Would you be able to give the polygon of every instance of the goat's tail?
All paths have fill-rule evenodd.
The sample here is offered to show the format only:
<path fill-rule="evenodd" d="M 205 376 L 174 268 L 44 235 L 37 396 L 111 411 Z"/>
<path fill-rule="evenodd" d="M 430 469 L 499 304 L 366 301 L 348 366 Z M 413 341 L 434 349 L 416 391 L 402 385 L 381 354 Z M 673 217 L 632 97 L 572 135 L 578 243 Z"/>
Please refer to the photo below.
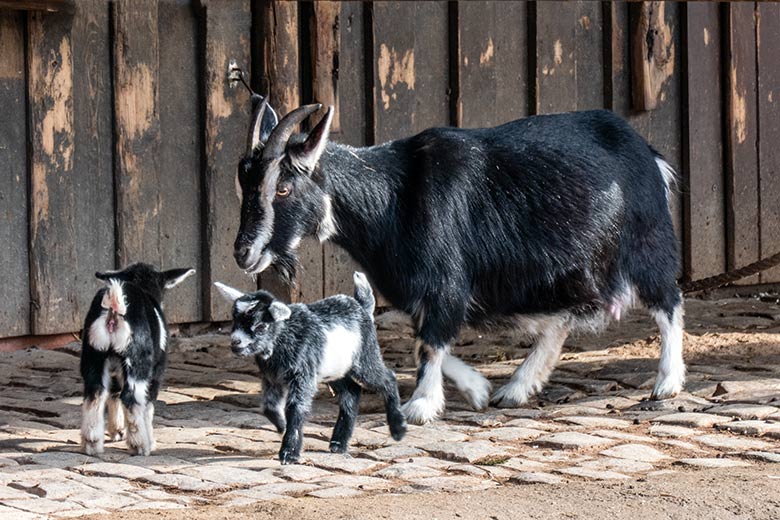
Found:
<path fill-rule="evenodd" d="M 355 283 L 355 290 L 354 297 L 369 315 L 373 318 L 376 303 L 373 291 L 366 277 L 363 273 L 355 271 L 353 275 L 354 285 Z"/>
<path fill-rule="evenodd" d="M 655 161 L 656 163 L 664 183 L 667 199 L 668 201 L 671 197 L 672 190 L 678 185 L 678 176 L 674 169 L 665 159 L 662 154 L 661 154 L 650 146 L 652 152 L 655 157 Z"/>
<path fill-rule="evenodd" d="M 107 286 L 108 290 L 104 293 L 102 304 L 103 309 L 109 309 L 121 316 L 125 316 L 127 309 L 127 303 L 123 285 L 119 280 L 111 278 L 107 282 Z"/>

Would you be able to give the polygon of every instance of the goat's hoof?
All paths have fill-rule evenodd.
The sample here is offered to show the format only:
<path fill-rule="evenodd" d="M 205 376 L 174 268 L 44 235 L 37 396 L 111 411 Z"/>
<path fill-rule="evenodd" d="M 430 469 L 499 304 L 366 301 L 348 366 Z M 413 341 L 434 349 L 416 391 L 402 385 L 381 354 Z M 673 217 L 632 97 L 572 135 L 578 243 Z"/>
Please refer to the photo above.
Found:
<path fill-rule="evenodd" d="M 92 441 L 82 440 L 82 446 L 85 454 L 90 456 L 99 455 L 104 452 L 104 446 L 102 440 L 96 441 Z"/>
<path fill-rule="evenodd" d="M 396 441 L 401 441 L 404 437 L 407 431 L 407 425 L 406 420 L 402 419 L 399 421 L 388 424 L 392 438 Z"/>
<path fill-rule="evenodd" d="M 521 389 L 519 390 L 510 384 L 507 384 L 496 391 L 489 401 L 491 405 L 498 408 L 516 408 L 526 404 L 530 395 L 528 392 Z"/>
<path fill-rule="evenodd" d="M 129 443 L 128 447 L 129 451 L 134 455 L 139 456 L 149 456 L 152 451 L 150 447 L 139 445 L 130 445 Z"/>
<path fill-rule="evenodd" d="M 418 398 L 414 398 L 402 406 L 402 411 L 409 423 L 419 425 L 429 423 L 437 419 L 443 411 L 444 404 L 442 395 L 441 401 L 431 398 L 422 397 Z"/>
<path fill-rule="evenodd" d="M 651 397 L 652 400 L 660 400 L 669 399 L 677 396 L 683 389 L 684 377 L 680 376 L 668 376 L 663 378 L 658 378 L 654 387 Z"/>

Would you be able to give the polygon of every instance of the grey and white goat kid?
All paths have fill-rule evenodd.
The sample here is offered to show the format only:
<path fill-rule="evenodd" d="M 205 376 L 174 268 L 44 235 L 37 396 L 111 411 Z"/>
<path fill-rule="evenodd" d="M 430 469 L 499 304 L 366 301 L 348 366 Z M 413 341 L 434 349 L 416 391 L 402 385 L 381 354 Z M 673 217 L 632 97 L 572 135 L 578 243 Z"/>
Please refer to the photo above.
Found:
<path fill-rule="evenodd" d="M 127 445 L 134 454 L 149 455 L 155 446 L 152 425 L 155 400 L 159 390 L 165 366 L 168 332 L 162 306 L 162 300 L 165 290 L 172 288 L 194 273 L 195 269 L 176 269 L 160 272 L 152 265 L 136 263 L 120 271 L 98 272 L 95 276 L 107 284 L 96 293 L 86 317 L 82 335 L 81 372 L 84 382 L 81 436 L 84 452 L 91 455 L 103 453 L 105 432 L 104 411 L 108 410 L 108 435 L 111 440 L 120 440 L 127 430 Z"/>
<path fill-rule="evenodd" d="M 327 382 L 338 397 L 340 410 L 330 443 L 330 452 L 343 453 L 347 451 L 358 411 L 362 387 L 378 392 L 384 399 L 390 433 L 395 440 L 402 439 L 406 431 L 406 420 L 400 408 L 400 401 L 395 374 L 383 364 L 373 320 L 375 300 L 370 286 L 362 273 L 354 273 L 355 297 L 337 295 L 309 304 L 286 305 L 265 291 L 245 293 L 220 283 L 215 284 L 221 293 L 233 306 L 232 351 L 239 356 L 254 356 L 261 372 L 265 415 L 283 436 L 279 457 L 282 464 L 295 463 L 300 457 L 303 439 L 302 430 L 304 419 L 309 412 L 319 382 Z"/>

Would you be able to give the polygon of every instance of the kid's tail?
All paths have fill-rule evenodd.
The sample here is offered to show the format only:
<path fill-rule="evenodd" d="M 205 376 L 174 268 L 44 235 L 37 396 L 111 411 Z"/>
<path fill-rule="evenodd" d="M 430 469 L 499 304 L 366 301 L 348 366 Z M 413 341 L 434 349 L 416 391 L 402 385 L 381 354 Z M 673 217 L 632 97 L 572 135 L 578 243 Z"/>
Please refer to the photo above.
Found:
<path fill-rule="evenodd" d="M 355 290 L 354 297 L 369 315 L 373 318 L 375 307 L 375 298 L 371 287 L 366 277 L 363 273 L 355 271 L 353 275 L 353 278 L 355 286 Z"/>

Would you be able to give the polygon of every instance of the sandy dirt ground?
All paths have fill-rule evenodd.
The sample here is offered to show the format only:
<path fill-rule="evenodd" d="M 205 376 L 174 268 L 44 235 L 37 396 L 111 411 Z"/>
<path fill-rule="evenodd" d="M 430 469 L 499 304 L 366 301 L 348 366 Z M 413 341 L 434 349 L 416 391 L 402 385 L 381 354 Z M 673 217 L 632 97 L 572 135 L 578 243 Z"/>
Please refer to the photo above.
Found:
<path fill-rule="evenodd" d="M 110 517 L 131 520 L 232 520 L 237 518 L 270 519 L 297 519 L 318 518 L 354 520 L 375 519 L 409 520 L 424 518 L 432 520 L 467 519 L 512 520 L 527 519 L 607 519 L 618 520 L 691 519 L 780 519 L 780 468 L 776 464 L 737 469 L 689 471 L 626 482 L 571 482 L 563 486 L 550 486 L 544 484 L 504 487 L 478 492 L 453 494 L 379 495 L 352 498 L 320 499 L 310 497 L 264 502 L 240 508 L 208 507 L 183 510 L 114 512 Z M 109 515 L 97 515 L 89 518 L 107 518 Z"/>

